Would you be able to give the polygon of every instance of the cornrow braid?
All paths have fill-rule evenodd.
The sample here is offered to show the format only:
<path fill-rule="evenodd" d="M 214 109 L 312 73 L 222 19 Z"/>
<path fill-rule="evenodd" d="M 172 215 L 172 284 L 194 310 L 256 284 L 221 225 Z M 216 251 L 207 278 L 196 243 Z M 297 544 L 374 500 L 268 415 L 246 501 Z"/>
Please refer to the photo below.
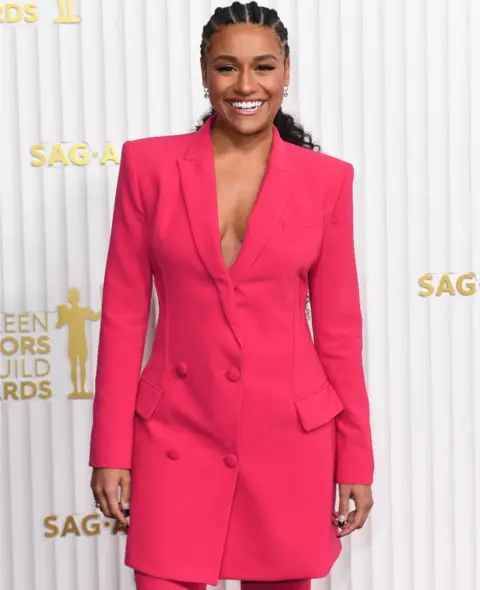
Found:
<path fill-rule="evenodd" d="M 286 59 L 290 52 L 288 44 L 288 31 L 281 21 L 276 10 L 259 6 L 257 2 L 252 1 L 245 4 L 237 1 L 230 6 L 226 7 L 217 7 L 209 21 L 203 28 L 200 49 L 200 54 L 203 59 L 208 51 L 208 44 L 213 34 L 218 31 L 221 27 L 236 24 L 256 24 L 271 28 L 275 31 L 281 43 Z"/>
<path fill-rule="evenodd" d="M 235 1 L 228 7 L 217 7 L 208 22 L 203 28 L 200 49 L 201 58 L 204 59 L 208 52 L 211 38 L 221 27 L 237 24 L 257 24 L 274 30 L 280 42 L 285 60 L 290 54 L 288 39 L 288 30 L 282 22 L 276 10 L 260 6 L 254 1 L 246 3 Z M 317 151 L 321 151 L 321 147 L 313 142 L 311 134 L 306 132 L 300 124 L 290 115 L 279 109 L 273 121 L 278 130 L 281 137 L 287 142 Z M 215 112 L 213 108 L 202 116 L 196 130 L 200 129 L 210 116 Z"/>

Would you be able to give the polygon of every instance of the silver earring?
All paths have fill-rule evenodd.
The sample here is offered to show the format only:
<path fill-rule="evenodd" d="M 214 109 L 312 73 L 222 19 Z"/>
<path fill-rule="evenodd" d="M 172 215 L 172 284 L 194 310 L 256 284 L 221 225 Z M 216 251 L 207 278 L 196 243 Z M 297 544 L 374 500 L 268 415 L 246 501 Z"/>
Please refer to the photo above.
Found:
<path fill-rule="evenodd" d="M 208 88 L 205 87 L 204 90 L 204 98 L 207 98 L 205 99 L 209 98 L 209 93 Z"/>
<path fill-rule="evenodd" d="M 284 96 L 285 98 L 288 97 L 288 86 L 287 84 L 284 88 Z"/>

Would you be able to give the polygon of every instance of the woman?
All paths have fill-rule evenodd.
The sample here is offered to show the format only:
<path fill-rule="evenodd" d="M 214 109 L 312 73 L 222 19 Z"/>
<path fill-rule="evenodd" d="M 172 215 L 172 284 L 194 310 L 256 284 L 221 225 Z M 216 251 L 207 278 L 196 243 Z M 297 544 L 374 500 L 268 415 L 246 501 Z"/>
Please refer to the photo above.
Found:
<path fill-rule="evenodd" d="M 202 32 L 201 63 L 204 87 L 214 109 L 195 133 L 125 142 L 123 150 L 105 278 L 90 460 L 94 496 L 104 515 L 126 523 L 126 503 L 131 510 L 125 563 L 134 569 L 139 590 L 200 589 L 221 579 L 240 579 L 245 587 L 272 582 L 290 590 L 308 590 L 311 578 L 326 576 L 340 553 L 342 537 L 363 526 L 372 505 L 373 458 L 368 402 L 362 365 L 362 327 L 352 229 L 352 165 L 316 151 L 308 135 L 280 108 L 289 80 L 290 64 L 287 31 L 274 10 L 236 2 L 230 8 L 218 8 Z M 150 360 L 141 372 L 153 278 L 161 306 Z M 305 317 L 306 292 L 310 291 L 314 344 Z M 336 483 L 339 487 L 339 511 L 334 514 Z M 350 497 L 357 509 L 348 514 Z"/>

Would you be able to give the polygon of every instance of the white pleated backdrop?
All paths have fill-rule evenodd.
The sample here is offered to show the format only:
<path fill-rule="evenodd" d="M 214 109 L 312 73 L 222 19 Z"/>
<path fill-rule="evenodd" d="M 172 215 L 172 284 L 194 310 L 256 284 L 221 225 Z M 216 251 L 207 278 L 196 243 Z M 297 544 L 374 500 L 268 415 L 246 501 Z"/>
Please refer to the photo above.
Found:
<path fill-rule="evenodd" d="M 365 364 L 371 405 L 376 464 L 373 510 L 366 527 L 343 540 L 344 551 L 328 578 L 313 581 L 313 590 L 476 590 L 480 584 L 480 363 L 480 289 L 474 273 L 480 270 L 480 181 L 477 175 L 480 159 L 480 2 L 475 0 L 271 0 L 290 32 L 293 74 L 285 109 L 296 115 L 326 151 L 355 164 L 355 235 L 365 327 Z M 59 325 L 57 306 L 67 304 L 71 288 L 78 288 L 88 341 L 87 386 L 91 392 L 95 373 L 101 291 L 120 150 L 125 139 L 189 131 L 209 103 L 204 99 L 198 60 L 201 30 L 217 3 L 205 0 L 73 0 L 72 11 L 82 17 L 79 24 L 54 24 L 60 10 L 56 0 L 38 0 L 34 6 L 0 4 L 0 351 L 0 590 L 126 590 L 132 588 L 132 573 L 123 564 L 125 536 L 94 514 L 89 486 L 88 439 L 91 421 L 91 400 L 71 400 L 69 333 L 75 345 L 83 327 Z M 418 280 L 429 273 L 429 291 Z M 234 590 L 238 581 L 219 583 Z"/>

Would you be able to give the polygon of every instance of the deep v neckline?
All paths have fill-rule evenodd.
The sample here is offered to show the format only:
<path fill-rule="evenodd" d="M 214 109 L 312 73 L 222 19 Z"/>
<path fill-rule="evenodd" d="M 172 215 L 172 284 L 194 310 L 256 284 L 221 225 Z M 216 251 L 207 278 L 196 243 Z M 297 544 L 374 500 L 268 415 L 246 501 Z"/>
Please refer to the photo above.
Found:
<path fill-rule="evenodd" d="M 185 151 L 180 157 L 178 161 L 182 193 L 193 239 L 202 263 L 222 294 L 222 303 L 230 308 L 233 290 L 240 282 L 258 258 L 273 232 L 280 222 L 286 207 L 295 193 L 297 160 L 293 158 L 287 143 L 281 138 L 277 128 L 273 126 L 273 140 L 265 172 L 253 207 L 250 212 L 243 242 L 233 263 L 227 267 L 221 248 L 221 239 L 214 154 L 211 136 L 211 125 L 217 114 L 213 114 L 202 126 L 199 130 L 189 135 Z"/>
<path fill-rule="evenodd" d="M 228 266 L 223 255 L 222 246 L 222 238 L 220 224 L 220 216 L 218 198 L 218 185 L 215 164 L 215 158 L 213 142 L 212 139 L 211 162 L 213 170 L 213 192 L 215 219 L 216 235 L 216 242 L 218 246 L 218 253 L 221 259 L 223 266 L 229 275 L 240 259 L 249 239 L 251 231 L 252 221 L 255 217 L 255 213 L 259 208 L 259 201 L 261 200 L 272 163 L 272 154 L 275 137 L 274 131 L 272 134 L 272 141 L 264 172 L 257 190 L 253 205 L 247 217 L 245 231 L 240 246 L 233 262 Z"/>
<path fill-rule="evenodd" d="M 234 259 L 230 265 L 227 265 L 223 254 L 222 245 L 222 238 L 220 224 L 220 218 L 218 198 L 218 186 L 215 174 L 214 191 L 214 201 L 216 236 L 216 242 L 218 245 L 219 254 L 226 271 L 230 273 L 235 265 L 236 265 L 243 252 L 248 241 L 251 230 L 252 220 L 255 216 L 255 212 L 258 208 L 258 204 L 261 198 L 269 166 L 268 162 L 257 191 L 254 202 L 249 214 L 248 214 L 243 238 L 240 242 L 240 246 Z"/>

